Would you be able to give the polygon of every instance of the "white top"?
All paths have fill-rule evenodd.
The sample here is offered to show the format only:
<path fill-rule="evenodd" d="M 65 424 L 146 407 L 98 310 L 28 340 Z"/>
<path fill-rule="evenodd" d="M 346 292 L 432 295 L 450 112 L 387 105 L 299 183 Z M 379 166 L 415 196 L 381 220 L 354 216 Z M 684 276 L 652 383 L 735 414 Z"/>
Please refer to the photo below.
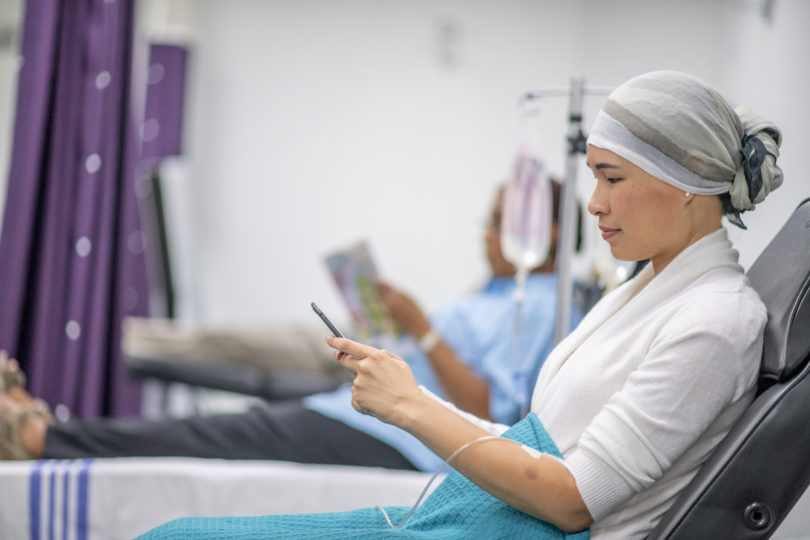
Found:
<path fill-rule="evenodd" d="M 750 285 L 723 228 L 689 246 L 656 276 L 649 264 L 638 276 L 603 298 L 567 338 L 552 351 L 540 372 L 530 409 L 535 412 L 563 455 L 595 523 L 590 530 L 593 538 L 643 538 L 655 525 L 752 399 L 761 357 L 766 309 Z M 479 421 L 479 425 L 500 434 L 506 427 Z"/>

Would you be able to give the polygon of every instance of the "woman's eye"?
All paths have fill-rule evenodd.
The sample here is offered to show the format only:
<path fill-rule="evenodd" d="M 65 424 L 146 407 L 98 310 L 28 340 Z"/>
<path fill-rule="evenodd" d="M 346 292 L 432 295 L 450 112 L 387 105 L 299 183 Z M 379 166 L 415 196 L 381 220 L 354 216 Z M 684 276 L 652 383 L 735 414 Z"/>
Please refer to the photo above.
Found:
<path fill-rule="evenodd" d="M 609 177 L 605 179 L 607 180 L 607 182 L 611 184 L 614 184 L 620 181 L 622 179 L 620 178 L 613 178 Z"/>

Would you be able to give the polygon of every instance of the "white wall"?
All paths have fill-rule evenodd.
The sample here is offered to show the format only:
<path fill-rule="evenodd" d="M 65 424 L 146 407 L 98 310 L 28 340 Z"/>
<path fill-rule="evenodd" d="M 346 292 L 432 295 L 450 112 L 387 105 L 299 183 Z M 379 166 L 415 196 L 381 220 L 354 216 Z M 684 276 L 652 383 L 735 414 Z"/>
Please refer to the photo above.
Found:
<path fill-rule="evenodd" d="M 175 240 L 187 317 L 208 321 L 312 320 L 306 304 L 315 298 L 340 321 L 346 315 L 320 259 L 329 251 L 367 237 L 385 276 L 415 294 L 429 309 L 473 286 L 486 275 L 481 246 L 482 225 L 494 186 L 507 175 L 518 138 L 515 100 L 528 89 L 567 86 L 572 75 L 583 74 L 591 85 L 615 85 L 642 71 L 665 68 L 689 71 L 711 83 L 736 103 L 744 103 L 773 119 L 784 131 L 782 163 L 786 184 L 747 219 L 749 232 L 733 232 L 745 264 L 749 265 L 798 201 L 810 193 L 798 160 L 810 141 L 807 105 L 810 4 L 802 0 L 775 0 L 771 20 L 761 17 L 761 0 L 610 1 L 492 0 L 152 0 L 144 3 L 156 12 L 149 24 L 164 34 L 179 24 L 192 49 L 185 157 L 167 170 L 180 235 Z M 547 100 L 538 126 L 551 170 L 563 173 L 566 100 Z M 0 168 L 7 171 L 7 142 L 12 116 L 13 56 L 0 58 Z M 17 17 L 20 0 L 0 0 L 0 16 Z M 591 98 L 586 101 L 586 124 L 592 121 L 602 99 Z M 586 196 L 593 180 L 580 166 L 580 192 Z"/>
<path fill-rule="evenodd" d="M 567 86 L 572 74 L 582 73 L 590 84 L 616 84 L 642 71 L 664 68 L 688 70 L 723 88 L 727 60 L 724 52 L 732 20 L 727 2 L 568 1 L 477 1 L 405 2 L 366 0 L 243 1 L 235 2 L 198 1 L 194 3 L 196 39 L 194 43 L 189 127 L 189 174 L 196 217 L 195 269 L 199 279 L 200 317 L 207 320 L 311 319 L 307 305 L 314 298 L 336 314 L 343 308 L 320 261 L 325 253 L 363 237 L 368 238 L 384 275 L 417 295 L 430 308 L 473 286 L 486 274 L 481 249 L 481 224 L 494 187 L 508 173 L 517 139 L 515 99 L 528 89 Z M 559 99 L 548 102 L 539 127 L 550 167 L 562 174 L 566 101 Z M 455 28 L 448 47 L 452 62 L 442 61 L 440 27 L 448 22 Z M 588 99 L 586 122 L 591 121 L 602 100 Z M 581 170 L 583 192 L 590 190 L 590 175 Z"/>
<path fill-rule="evenodd" d="M 307 302 L 315 298 L 333 313 L 342 309 L 320 259 L 325 253 L 367 237 L 386 277 L 416 292 L 429 305 L 453 297 L 483 277 L 480 240 L 487 205 L 496 183 L 505 176 L 515 143 L 516 97 L 531 87 L 566 84 L 570 72 L 562 63 L 549 66 L 538 60 L 567 40 L 565 28 L 574 24 L 571 14 L 555 8 L 554 19 L 565 23 L 539 33 L 535 21 L 544 12 L 531 3 L 513 3 L 505 8 L 479 2 L 387 2 L 383 1 L 200 3 L 192 122 L 195 180 L 200 186 L 202 244 L 200 255 L 205 316 L 212 319 L 311 318 Z M 439 24 L 444 19 L 457 26 L 450 65 L 441 61 Z"/>
<path fill-rule="evenodd" d="M 748 231 L 735 231 L 735 243 L 740 251 L 743 264 L 747 266 L 754 261 L 762 247 L 778 230 L 798 203 L 810 196 L 810 180 L 804 167 L 805 153 L 810 146 L 810 109 L 807 98 L 810 88 L 810 32 L 810 3 L 803 0 L 775 0 L 772 20 L 764 20 L 757 8 L 758 2 L 732 2 L 731 24 L 732 32 L 726 45 L 725 53 L 727 60 L 724 89 L 732 102 L 744 104 L 773 121 L 782 129 L 783 141 L 779 162 L 784 172 L 784 184 L 777 190 L 752 213 L 743 215 Z"/>

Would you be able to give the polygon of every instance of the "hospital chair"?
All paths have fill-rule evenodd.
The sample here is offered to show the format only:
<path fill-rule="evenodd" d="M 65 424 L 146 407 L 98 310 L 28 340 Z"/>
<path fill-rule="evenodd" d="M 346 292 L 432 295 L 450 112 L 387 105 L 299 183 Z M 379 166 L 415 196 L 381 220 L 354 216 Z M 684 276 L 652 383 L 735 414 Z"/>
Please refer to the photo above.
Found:
<path fill-rule="evenodd" d="M 810 324 L 810 198 L 802 203 L 748 271 L 748 277 L 767 307 L 769 318 L 766 330 L 757 397 L 650 535 L 650 539 L 688 539 L 709 538 L 738 540 L 770 537 L 806 489 L 810 481 Z"/>

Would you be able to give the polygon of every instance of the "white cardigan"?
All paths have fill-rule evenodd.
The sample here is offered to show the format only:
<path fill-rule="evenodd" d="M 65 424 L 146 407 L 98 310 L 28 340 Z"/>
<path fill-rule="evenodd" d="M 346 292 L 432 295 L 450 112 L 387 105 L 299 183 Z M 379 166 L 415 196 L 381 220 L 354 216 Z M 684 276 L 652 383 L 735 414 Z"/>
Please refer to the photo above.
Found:
<path fill-rule="evenodd" d="M 651 529 L 751 401 L 761 358 L 766 309 L 737 263 L 738 256 L 722 228 L 687 248 L 656 276 L 649 265 L 637 277 L 601 300 L 571 335 L 558 345 L 548 358 L 540 374 L 531 406 L 561 451 L 594 520 L 593 537 L 641 538 Z"/>
<path fill-rule="evenodd" d="M 761 356 L 766 309 L 746 278 L 723 228 L 690 245 L 656 276 L 649 264 L 638 276 L 603 298 L 589 313 L 578 327 L 552 351 L 542 368 L 533 395 L 532 408 L 561 451 L 595 523 L 590 531 L 593 538 L 642 538 L 647 535 L 752 399 Z M 501 433 L 506 426 L 477 422 L 494 433 Z"/>

